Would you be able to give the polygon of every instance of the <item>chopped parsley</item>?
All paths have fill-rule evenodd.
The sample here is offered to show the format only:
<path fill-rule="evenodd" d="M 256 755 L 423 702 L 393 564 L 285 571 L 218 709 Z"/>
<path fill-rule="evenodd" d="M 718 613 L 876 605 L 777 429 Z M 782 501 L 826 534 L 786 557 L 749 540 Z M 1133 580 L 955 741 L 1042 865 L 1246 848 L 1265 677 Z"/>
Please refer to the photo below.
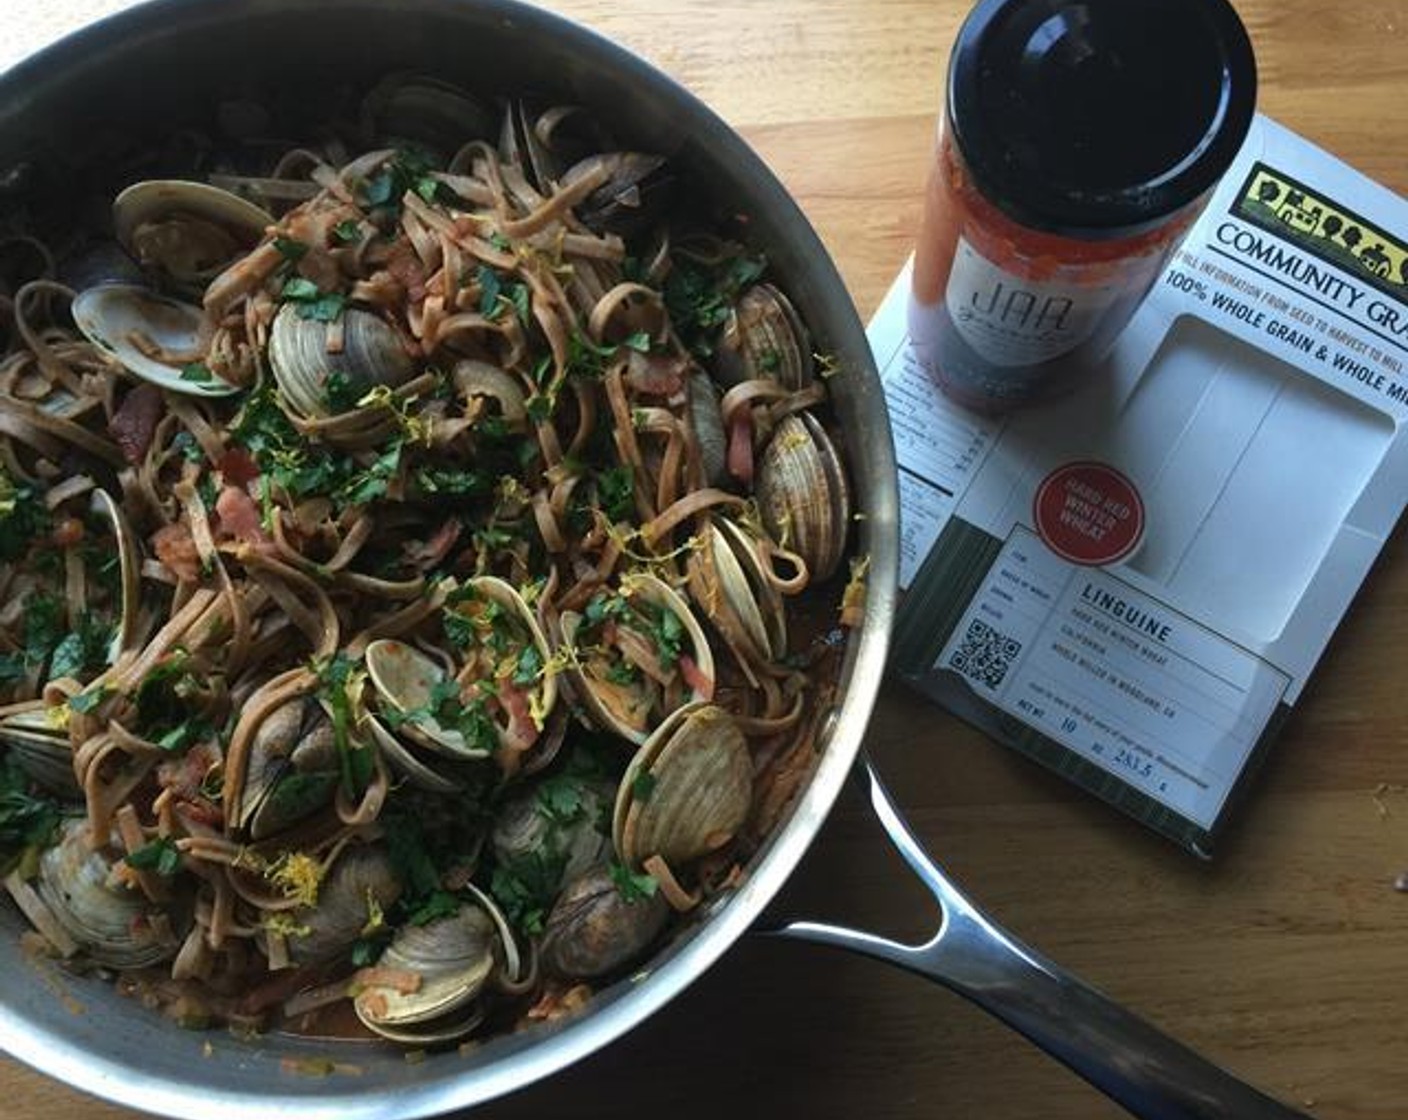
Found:
<path fill-rule="evenodd" d="M 660 888 L 656 879 L 647 873 L 635 873 L 622 864 L 614 860 L 608 865 L 608 872 L 620 895 L 628 903 L 632 904 L 652 899 Z"/>
<path fill-rule="evenodd" d="M 543 931 L 547 913 L 560 890 L 567 859 L 565 851 L 538 849 L 494 867 L 488 891 L 499 905 L 510 924 L 526 936 L 536 936 Z"/>
<path fill-rule="evenodd" d="M 351 691 L 357 671 L 357 664 L 340 651 L 314 668 L 319 680 L 318 695 L 328 704 L 332 717 L 334 740 L 337 749 L 342 787 L 346 797 L 354 800 L 362 796 L 374 772 L 374 755 L 370 748 L 353 740 L 351 734 L 354 718 Z"/>
<path fill-rule="evenodd" d="M 181 856 L 173 840 L 167 836 L 159 838 L 129 853 L 126 857 L 126 862 L 133 868 L 141 870 L 151 870 L 164 877 L 170 877 L 176 874 L 181 865 Z"/>
<path fill-rule="evenodd" d="M 628 348 L 647 355 L 652 349 L 652 341 L 649 334 L 644 331 L 637 331 L 630 335 L 622 341 L 621 345 Z"/>
<path fill-rule="evenodd" d="M 280 294 L 282 301 L 295 304 L 300 318 L 322 322 L 332 322 L 340 317 L 347 302 L 347 297 L 340 293 L 324 293 L 311 280 L 298 276 L 286 280 Z"/>
<path fill-rule="evenodd" d="M 499 275 L 491 268 L 482 264 L 476 269 L 476 279 L 481 291 L 479 310 L 480 314 L 489 318 L 495 318 L 499 311 L 499 301 L 503 288 Z"/>
<path fill-rule="evenodd" d="M 643 802 L 648 800 L 653 793 L 657 783 L 656 777 L 647 771 L 642 770 L 637 773 L 632 782 L 632 794 L 636 800 Z"/>
<path fill-rule="evenodd" d="M 17 485 L 0 466 L 0 562 L 11 561 L 24 554 L 36 540 L 47 532 L 51 522 L 51 515 L 38 492 L 26 485 Z"/>
<path fill-rule="evenodd" d="M 665 283 L 665 303 L 673 326 L 695 357 L 705 359 L 712 355 L 718 331 L 726 320 L 740 293 L 758 279 L 767 268 L 767 260 L 761 255 L 751 256 L 741 250 L 736 255 L 710 267 L 690 259 L 675 259 Z"/>
<path fill-rule="evenodd" d="M 202 362 L 194 361 L 184 365 L 179 373 L 180 380 L 202 384 L 211 382 L 214 378 L 212 371 Z"/>
<path fill-rule="evenodd" d="M 296 239 L 283 236 L 275 236 L 273 243 L 278 252 L 288 261 L 295 262 L 302 258 L 308 251 L 308 245 Z"/>
<path fill-rule="evenodd" d="M 621 465 L 607 469 L 598 475 L 597 483 L 602 509 L 613 522 L 628 521 L 635 514 L 634 474 L 629 466 Z"/>
<path fill-rule="evenodd" d="M 357 219 L 349 218 L 339 222 L 333 229 L 333 237 L 339 242 L 345 244 L 351 244 L 359 242 L 362 236 L 361 225 Z"/>
<path fill-rule="evenodd" d="M 61 818 L 61 812 L 57 803 L 44 796 L 32 793 L 29 780 L 15 759 L 7 755 L 0 758 L 0 874 L 7 874 L 16 867 L 34 860 L 39 852 L 54 840 Z"/>
<path fill-rule="evenodd" d="M 68 699 L 67 706 L 71 711 L 82 714 L 91 712 L 114 694 L 112 689 L 104 687 L 96 689 L 88 689 L 76 694 Z"/>
<path fill-rule="evenodd" d="M 54 648 L 50 661 L 49 674 L 50 678 L 67 677 L 81 678 L 90 671 L 105 668 L 109 662 L 108 654 L 113 635 L 113 628 L 99 619 L 93 612 L 84 610 L 79 616 L 75 629 L 66 634 Z"/>

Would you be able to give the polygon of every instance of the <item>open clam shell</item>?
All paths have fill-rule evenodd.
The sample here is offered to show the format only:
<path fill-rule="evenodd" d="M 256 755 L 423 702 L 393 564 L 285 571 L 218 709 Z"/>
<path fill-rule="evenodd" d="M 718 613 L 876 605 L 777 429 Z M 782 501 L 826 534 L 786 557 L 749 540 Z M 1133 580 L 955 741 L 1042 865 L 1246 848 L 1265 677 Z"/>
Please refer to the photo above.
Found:
<path fill-rule="evenodd" d="M 463 791 L 466 783 L 449 771 L 454 764 L 445 759 L 426 759 L 389 730 L 377 716 L 364 710 L 360 715 L 362 724 L 391 767 L 412 786 L 432 793 L 451 794 Z"/>
<path fill-rule="evenodd" d="M 492 751 L 468 743 L 458 730 L 442 726 L 431 711 L 437 686 L 442 686 L 448 678 L 442 667 L 406 643 L 391 639 L 381 639 L 371 643 L 364 654 L 367 671 L 380 701 L 393 712 L 406 718 L 396 729 L 419 744 L 448 757 L 460 759 L 487 758 Z"/>
<path fill-rule="evenodd" d="M 466 660 L 460 679 L 464 679 L 472 663 L 476 663 L 475 678 L 492 681 L 504 710 L 496 721 L 501 741 L 523 750 L 537 740 L 558 700 L 556 673 L 551 669 L 553 651 L 535 613 L 514 587 L 498 577 L 482 576 L 465 582 L 469 598 L 461 598 L 446 607 L 446 619 L 460 619 L 459 633 L 469 642 L 462 647 Z"/>
<path fill-rule="evenodd" d="M 755 540 L 742 527 L 726 517 L 710 520 L 703 529 L 701 547 L 691 554 L 689 564 L 691 596 L 703 606 L 706 615 L 745 667 L 777 660 L 786 653 L 787 636 L 785 616 L 779 592 L 766 577 Z"/>
<path fill-rule="evenodd" d="M 633 743 L 643 743 L 670 710 L 686 703 L 711 699 L 716 665 L 705 633 L 684 599 L 660 578 L 640 572 L 623 577 L 618 593 L 590 602 L 584 613 L 563 612 L 560 622 L 564 642 L 574 649 L 576 665 L 569 673 L 576 693 L 598 726 Z M 663 638 L 678 646 L 679 657 L 670 665 L 662 654 Z M 616 635 L 615 645 L 605 640 L 612 626 Z"/>
<path fill-rule="evenodd" d="M 191 367 L 187 361 L 162 360 L 152 354 L 188 355 L 202 353 L 206 346 L 204 314 L 200 308 L 163 295 L 138 284 L 105 284 L 79 292 L 72 302 L 71 311 L 76 326 L 92 343 L 108 353 L 134 375 L 167 390 L 195 396 L 214 397 L 237 393 L 240 388 L 202 367 Z"/>
<path fill-rule="evenodd" d="M 400 929 L 378 963 L 381 969 L 405 973 L 418 979 L 414 990 L 407 991 L 395 986 L 374 984 L 364 988 L 353 1001 L 356 1013 L 361 1022 L 374 1032 L 402 1041 L 445 1041 L 469 1032 L 482 1016 L 475 1004 L 498 965 L 499 926 L 482 906 L 465 903 L 453 914 L 422 925 L 407 925 Z"/>
<path fill-rule="evenodd" d="M 66 932 L 94 963 L 124 969 L 153 966 L 175 955 L 179 942 L 159 932 L 149 919 L 156 910 L 140 891 L 125 885 L 115 875 L 115 862 L 104 847 L 93 847 L 86 821 L 72 819 L 64 827 L 60 840 L 42 854 L 34 889 Z"/>
<path fill-rule="evenodd" d="M 785 416 L 778 424 L 763 452 L 759 466 L 756 490 L 763 522 L 778 544 L 796 553 L 805 562 L 813 580 L 827 580 L 838 569 L 849 533 L 852 507 L 849 484 L 838 452 L 823 426 L 808 411 Z"/>
<path fill-rule="evenodd" d="M 199 293 L 208 281 L 258 243 L 275 220 L 271 214 L 243 198 L 205 183 L 180 180 L 151 180 L 133 184 L 122 191 L 113 202 L 112 210 L 116 239 L 133 258 L 190 294 Z"/>
<path fill-rule="evenodd" d="M 118 562 L 120 603 L 117 622 L 109 652 L 109 662 L 115 662 L 122 651 L 129 648 L 136 642 L 139 625 L 141 586 L 140 578 L 141 558 L 137 537 L 121 507 L 109 492 L 103 489 L 93 491 L 91 502 L 92 513 L 110 526 Z"/>
<path fill-rule="evenodd" d="M 417 366 L 398 333 L 376 314 L 357 308 L 345 308 L 337 325 L 301 316 L 299 305 L 286 302 L 274 318 L 269 341 L 269 362 L 278 387 L 291 408 L 305 418 L 323 417 L 348 410 L 375 386 L 397 387 L 411 378 Z M 334 329 L 340 332 L 340 341 L 330 338 Z"/>
<path fill-rule="evenodd" d="M 629 867 L 638 871 L 649 858 L 658 854 L 675 869 L 727 844 L 744 824 L 752 801 L 752 763 L 746 740 L 730 713 L 712 704 L 694 704 L 675 712 L 637 752 L 620 784 L 613 814 L 613 839 L 619 858 Z"/>

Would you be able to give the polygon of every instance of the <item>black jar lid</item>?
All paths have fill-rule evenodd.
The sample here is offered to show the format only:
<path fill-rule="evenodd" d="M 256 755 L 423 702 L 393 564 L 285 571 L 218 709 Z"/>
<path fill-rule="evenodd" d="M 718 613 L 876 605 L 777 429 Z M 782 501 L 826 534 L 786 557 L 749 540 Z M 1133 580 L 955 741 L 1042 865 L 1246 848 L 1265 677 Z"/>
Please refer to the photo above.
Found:
<path fill-rule="evenodd" d="M 1245 138 L 1254 109 L 1257 71 L 1251 45 L 1242 23 L 1227 0 L 980 0 L 962 27 L 950 61 L 947 109 L 957 146 L 979 191 L 1022 225 L 1073 237 L 1098 239 L 1127 236 L 1152 227 L 1204 193 L 1225 172 Z"/>

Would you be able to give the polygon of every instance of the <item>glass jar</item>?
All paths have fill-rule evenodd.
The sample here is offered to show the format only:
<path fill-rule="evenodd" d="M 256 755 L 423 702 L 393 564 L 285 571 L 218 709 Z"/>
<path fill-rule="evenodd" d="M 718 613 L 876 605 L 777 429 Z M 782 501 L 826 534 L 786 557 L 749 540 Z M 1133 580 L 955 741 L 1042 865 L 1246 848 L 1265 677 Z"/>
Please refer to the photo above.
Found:
<path fill-rule="evenodd" d="M 982 0 L 965 21 L 951 56 L 946 100 L 916 248 L 909 328 L 918 355 L 948 395 L 968 406 L 993 413 L 1047 398 L 1072 387 L 1103 358 L 1242 145 L 1254 109 L 1256 74 L 1250 41 L 1227 0 Z"/>

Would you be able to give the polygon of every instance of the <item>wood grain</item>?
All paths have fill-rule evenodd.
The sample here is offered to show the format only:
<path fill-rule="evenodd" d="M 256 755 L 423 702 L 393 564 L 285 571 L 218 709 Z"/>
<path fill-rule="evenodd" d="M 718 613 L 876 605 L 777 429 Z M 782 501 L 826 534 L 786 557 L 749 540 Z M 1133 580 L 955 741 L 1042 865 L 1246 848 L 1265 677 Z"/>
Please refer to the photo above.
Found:
<path fill-rule="evenodd" d="M 1408 783 L 1408 692 L 1398 679 L 1408 645 L 1408 543 L 1396 533 L 1335 640 L 1215 863 L 1202 865 L 901 689 L 885 691 L 868 742 L 922 839 L 998 918 L 1042 950 L 1260 1087 L 1329 1120 L 1383 1120 L 1402 1115 L 1408 1059 L 1408 896 L 1392 890 L 1393 876 L 1408 867 L 1408 795 L 1376 788 Z M 948 994 L 863 960 L 746 939 L 691 991 L 622 1042 L 562 1075 L 484 1110 L 496 1117 L 666 1115 L 682 1120 L 723 1115 L 904 1120 L 938 1116 L 1089 1120 L 1123 1115 L 1074 1077 Z M 565 0 L 550 6 L 623 42 L 674 75 L 743 131 L 797 196 L 836 259 L 864 315 L 876 306 L 911 243 L 947 49 L 966 5 L 954 0 L 687 0 Z M 1261 108 L 1400 193 L 1408 192 L 1408 3 L 1352 0 L 1333 7 L 1308 0 L 1238 0 L 1261 60 Z M 849 792 L 774 909 L 783 915 L 824 917 L 918 938 L 931 926 L 933 910 L 882 840 L 859 796 Z M 126 1120 L 136 1114 L 93 1102 L 11 1063 L 0 1063 L 0 1114 L 13 1120 Z"/>

